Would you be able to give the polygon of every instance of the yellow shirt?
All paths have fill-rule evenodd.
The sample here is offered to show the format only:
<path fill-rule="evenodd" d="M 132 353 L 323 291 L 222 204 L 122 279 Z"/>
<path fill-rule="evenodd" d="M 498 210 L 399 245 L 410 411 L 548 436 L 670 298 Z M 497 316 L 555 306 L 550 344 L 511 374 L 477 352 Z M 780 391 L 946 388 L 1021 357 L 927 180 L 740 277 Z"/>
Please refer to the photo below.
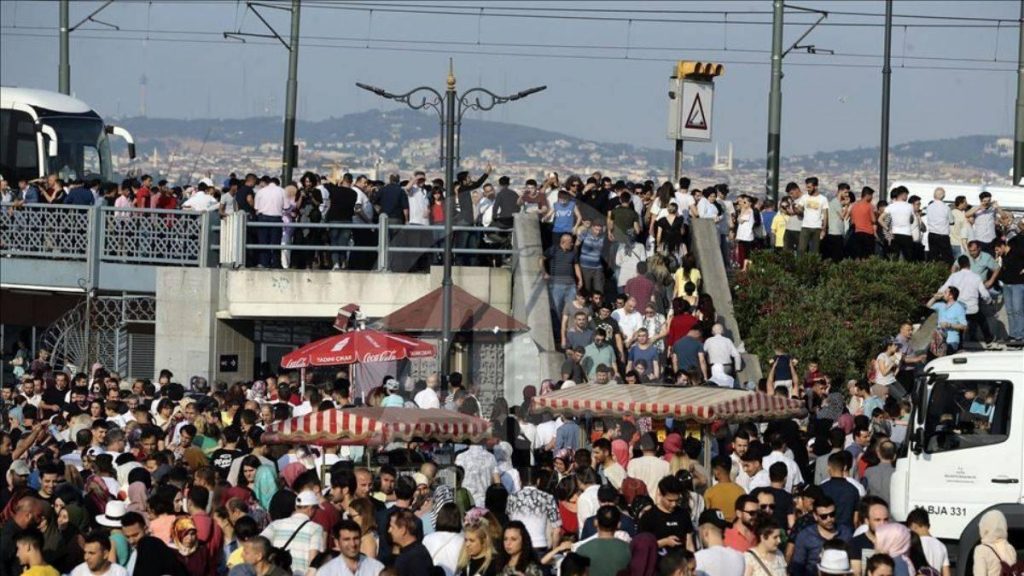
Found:
<path fill-rule="evenodd" d="M 230 569 L 237 565 L 244 563 L 242 556 L 243 548 L 244 547 L 240 546 L 229 555 L 226 561 L 226 566 Z"/>
<path fill-rule="evenodd" d="M 679 267 L 674 274 L 675 287 L 674 292 L 674 297 L 682 297 L 686 294 L 684 289 L 687 282 L 692 282 L 699 293 L 702 276 L 699 269 L 695 268 L 690 271 L 689 277 L 684 276 L 684 272 L 682 267 Z"/>
<path fill-rule="evenodd" d="M 60 576 L 59 572 L 51 566 L 47 565 L 36 565 L 38 566 L 33 566 L 26 569 L 21 573 L 21 576 Z"/>
<path fill-rule="evenodd" d="M 789 217 L 788 215 L 782 212 L 777 212 L 772 221 L 771 232 L 774 239 L 774 246 L 777 248 L 784 248 L 784 237 L 786 228 L 786 224 Z"/>
<path fill-rule="evenodd" d="M 705 492 L 705 500 L 707 508 L 715 508 L 721 511 L 723 515 L 728 522 L 732 522 L 735 516 L 735 507 L 736 501 L 740 496 L 745 494 L 744 489 L 734 482 L 728 482 L 726 483 L 717 483 Z"/>

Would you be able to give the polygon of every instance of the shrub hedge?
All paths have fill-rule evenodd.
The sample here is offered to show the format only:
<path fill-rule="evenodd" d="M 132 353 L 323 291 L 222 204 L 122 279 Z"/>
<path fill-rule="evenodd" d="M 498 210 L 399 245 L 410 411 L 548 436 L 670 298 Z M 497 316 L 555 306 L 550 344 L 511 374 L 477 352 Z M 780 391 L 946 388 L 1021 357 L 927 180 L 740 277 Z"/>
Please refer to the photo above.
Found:
<path fill-rule="evenodd" d="M 733 288 L 735 313 L 747 350 L 758 355 L 766 374 L 774 355 L 776 345 L 802 361 L 803 366 L 811 358 L 818 358 L 822 370 L 835 379 L 864 378 L 866 363 L 880 352 L 882 340 L 897 333 L 902 321 L 920 322 L 930 313 L 924 305 L 948 275 L 948 268 L 941 264 L 896 262 L 875 258 L 834 263 L 809 255 L 799 257 L 789 253 L 760 251 L 755 254 L 747 272 L 737 272 Z"/>

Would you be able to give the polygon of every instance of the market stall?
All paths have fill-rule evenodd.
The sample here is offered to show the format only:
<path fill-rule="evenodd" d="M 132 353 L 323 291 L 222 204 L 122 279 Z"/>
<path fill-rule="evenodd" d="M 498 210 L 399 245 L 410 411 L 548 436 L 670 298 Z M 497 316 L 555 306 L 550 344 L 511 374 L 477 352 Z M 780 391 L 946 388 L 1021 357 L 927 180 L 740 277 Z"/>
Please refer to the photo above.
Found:
<path fill-rule="evenodd" d="M 416 440 L 440 442 L 484 442 L 490 437 L 492 423 L 483 419 L 447 410 L 437 409 L 367 407 L 326 410 L 271 424 L 262 437 L 264 444 L 316 445 L 320 446 L 351 445 L 382 446 L 390 442 L 406 442 Z"/>
<path fill-rule="evenodd" d="M 621 417 L 625 416 L 681 419 L 696 422 L 703 426 L 705 464 L 710 470 L 710 424 L 717 421 L 732 423 L 802 417 L 806 415 L 806 406 L 797 400 L 755 392 L 714 387 L 674 387 L 651 385 L 614 385 L 582 384 L 533 398 L 533 410 L 578 416 L 587 415 Z"/>

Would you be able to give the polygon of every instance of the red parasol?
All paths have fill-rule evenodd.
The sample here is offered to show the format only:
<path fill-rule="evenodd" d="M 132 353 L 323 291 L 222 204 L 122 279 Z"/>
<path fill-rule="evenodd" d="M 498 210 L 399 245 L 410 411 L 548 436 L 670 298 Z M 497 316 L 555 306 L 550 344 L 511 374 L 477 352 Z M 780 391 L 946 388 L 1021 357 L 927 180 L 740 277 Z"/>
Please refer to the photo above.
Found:
<path fill-rule="evenodd" d="M 359 330 L 343 333 L 310 343 L 284 356 L 280 362 L 283 369 L 299 369 L 317 366 L 330 366 L 393 361 L 409 358 L 431 357 L 436 355 L 436 346 L 415 338 L 371 330 Z"/>
<path fill-rule="evenodd" d="M 410 441 L 418 438 L 427 441 L 455 441 L 478 442 L 484 441 L 490 436 L 491 426 L 489 421 L 452 411 L 437 409 L 368 407 L 326 410 L 271 424 L 261 439 L 268 444 L 316 445 L 322 446 L 337 445 L 382 445 L 392 441 Z"/>

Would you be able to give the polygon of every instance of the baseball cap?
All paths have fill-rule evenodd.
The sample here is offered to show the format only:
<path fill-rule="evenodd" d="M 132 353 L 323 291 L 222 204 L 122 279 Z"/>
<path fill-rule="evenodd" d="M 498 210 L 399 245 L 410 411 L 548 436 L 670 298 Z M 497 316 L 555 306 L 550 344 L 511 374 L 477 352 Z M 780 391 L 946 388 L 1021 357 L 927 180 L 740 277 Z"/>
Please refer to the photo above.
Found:
<path fill-rule="evenodd" d="M 413 478 L 417 486 L 425 485 L 428 486 L 430 484 L 426 476 L 423 473 L 417 472 L 413 474 Z"/>
<path fill-rule="evenodd" d="M 26 461 L 21 459 L 13 461 L 9 469 L 11 474 L 19 476 L 27 477 L 31 474 L 31 470 Z"/>
<path fill-rule="evenodd" d="M 715 526 L 722 530 L 728 529 L 729 525 L 720 509 L 710 508 L 702 512 L 699 517 L 698 526 L 706 524 L 710 524 Z"/>
<path fill-rule="evenodd" d="M 309 490 L 304 490 L 297 495 L 296 506 L 300 507 L 313 506 L 319 506 L 320 498 L 316 492 Z"/>

